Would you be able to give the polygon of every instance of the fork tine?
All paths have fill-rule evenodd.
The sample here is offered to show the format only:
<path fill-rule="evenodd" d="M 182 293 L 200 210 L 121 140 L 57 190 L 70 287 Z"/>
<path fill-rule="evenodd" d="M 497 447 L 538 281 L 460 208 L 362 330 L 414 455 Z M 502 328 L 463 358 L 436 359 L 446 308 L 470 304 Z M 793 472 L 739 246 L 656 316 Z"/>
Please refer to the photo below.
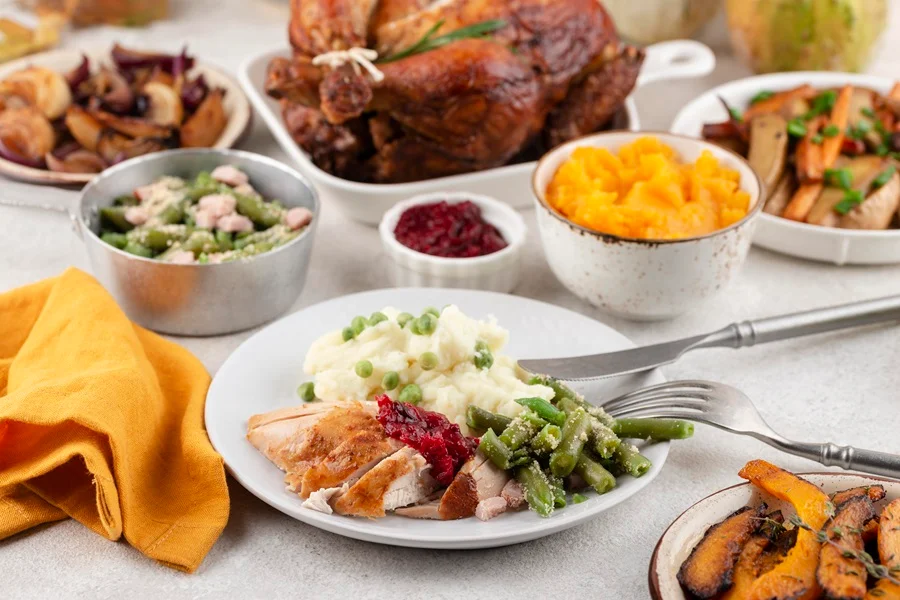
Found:
<path fill-rule="evenodd" d="M 659 384 L 630 392 L 617 397 L 603 404 L 604 407 L 616 407 L 634 400 L 640 400 L 648 397 L 660 395 L 672 396 L 688 392 L 709 392 L 714 389 L 709 382 L 694 380 L 688 380 L 684 381 L 676 381 Z"/>
<path fill-rule="evenodd" d="M 637 411 L 667 409 L 677 410 L 684 409 L 705 412 L 709 403 L 706 399 L 687 398 L 682 396 L 676 397 L 667 396 L 645 402 L 624 406 L 618 407 L 608 414 L 620 415 L 626 412 L 633 412 Z"/>
<path fill-rule="evenodd" d="M 627 409 L 622 412 L 617 412 L 612 415 L 616 418 L 628 417 L 631 418 L 659 418 L 680 419 L 708 423 L 709 421 L 702 411 L 689 409 L 653 408 L 647 409 L 643 408 Z"/>
<path fill-rule="evenodd" d="M 702 391 L 691 391 L 686 388 L 683 390 L 661 390 L 641 395 L 635 395 L 630 398 L 618 399 L 603 405 L 604 410 L 610 412 L 619 410 L 652 402 L 667 400 L 671 403 L 689 400 L 699 402 L 708 402 L 714 399 L 708 392 Z"/>

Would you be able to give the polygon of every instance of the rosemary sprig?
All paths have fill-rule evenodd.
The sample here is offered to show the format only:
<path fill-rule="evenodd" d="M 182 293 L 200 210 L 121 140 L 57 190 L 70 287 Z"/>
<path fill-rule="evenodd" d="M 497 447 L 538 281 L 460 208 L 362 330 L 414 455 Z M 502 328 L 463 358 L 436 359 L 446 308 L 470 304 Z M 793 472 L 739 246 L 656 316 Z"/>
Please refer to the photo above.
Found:
<path fill-rule="evenodd" d="M 827 527 L 817 531 L 803 521 L 796 513 L 789 518 L 789 523 L 797 527 L 814 533 L 818 542 L 829 544 L 841 551 L 843 557 L 856 559 L 863 564 L 869 574 L 876 579 L 885 579 L 896 585 L 900 585 L 900 580 L 892 574 L 897 571 L 894 569 L 890 569 L 886 566 L 877 564 L 872 556 L 868 553 L 864 551 L 860 551 L 850 550 L 843 548 L 830 538 Z M 837 539 L 841 539 L 843 532 L 836 526 L 831 528 L 831 532 L 835 535 Z"/>
<path fill-rule="evenodd" d="M 445 21 L 441 19 L 434 24 L 419 40 L 409 47 L 394 54 L 379 59 L 375 62 L 380 64 L 392 62 L 425 52 L 437 49 L 458 40 L 483 38 L 507 25 L 506 21 L 501 19 L 489 20 L 463 27 L 439 36 L 434 35 L 442 27 Z"/>

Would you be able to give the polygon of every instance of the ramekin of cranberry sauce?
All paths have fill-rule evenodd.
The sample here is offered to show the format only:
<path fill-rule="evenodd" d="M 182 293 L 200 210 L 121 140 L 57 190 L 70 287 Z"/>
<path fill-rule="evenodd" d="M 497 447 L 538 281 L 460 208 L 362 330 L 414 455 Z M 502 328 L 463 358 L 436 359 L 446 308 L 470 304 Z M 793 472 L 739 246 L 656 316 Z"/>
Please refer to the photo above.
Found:
<path fill-rule="evenodd" d="M 418 196 L 397 204 L 384 215 L 379 227 L 384 251 L 392 258 L 391 272 L 394 285 L 400 287 L 441 287 L 481 289 L 508 293 L 518 284 L 521 271 L 521 254 L 526 234 L 526 227 L 521 216 L 509 206 L 491 197 L 461 192 L 445 192 Z"/>

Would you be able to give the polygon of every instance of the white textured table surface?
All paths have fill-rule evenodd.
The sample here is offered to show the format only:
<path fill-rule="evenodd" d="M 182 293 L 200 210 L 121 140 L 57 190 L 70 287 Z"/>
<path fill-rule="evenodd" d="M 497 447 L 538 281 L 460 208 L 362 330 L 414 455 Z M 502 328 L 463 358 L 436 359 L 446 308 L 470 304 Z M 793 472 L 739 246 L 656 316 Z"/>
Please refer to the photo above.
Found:
<path fill-rule="evenodd" d="M 0 542 L 0 598 L 375 598 L 545 597 L 647 598 L 647 564 L 657 539 L 671 520 L 696 500 L 737 481 L 736 471 L 750 458 L 762 457 L 798 470 L 818 470 L 816 464 L 782 455 L 757 442 L 701 427 L 692 442 L 675 444 L 661 476 L 642 494 L 587 524 L 539 541 L 496 550 L 444 552 L 392 548 L 345 539 L 294 521 L 259 501 L 231 480 L 232 514 L 225 532 L 196 575 L 184 575 L 153 563 L 125 544 L 106 541 L 72 521 L 42 527 Z M 750 394 L 783 434 L 810 441 L 832 441 L 900 453 L 897 391 L 900 387 L 900 337 L 894 328 L 822 336 L 740 351 L 720 350 L 695 353 L 665 371 L 670 378 L 710 378 L 736 385 Z M 678 320 L 649 326 L 607 318 L 565 291 L 550 274 L 538 242 L 532 214 L 525 213 L 531 232 L 527 258 L 528 274 L 516 293 L 574 309 L 609 323 L 641 344 L 713 329 L 732 321 L 900 292 L 900 267 L 842 268 L 805 262 L 754 249 L 738 282 L 710 304 Z M 66 46 L 103 45 L 116 40 L 177 49 L 185 41 L 196 55 L 234 71 L 245 57 L 284 43 L 287 18 L 287 1 L 195 0 L 177 5 L 177 19 L 142 31 L 101 29 L 68 36 Z M 377 231 L 348 221 L 326 205 L 323 211 L 307 286 L 293 310 L 333 297 L 386 285 Z M 35 210 L 0 208 L 0 292 L 59 273 L 69 264 L 88 269 L 86 257 L 64 216 Z M 728 56 L 723 34 L 714 31 L 703 38 L 723 54 L 716 72 L 706 79 L 649 86 L 636 94 L 642 120 L 649 129 L 666 129 L 680 106 L 703 89 L 747 73 Z M 180 340 L 214 372 L 249 333 L 219 338 Z M 898 10 L 871 72 L 900 78 L 900 42 L 890 39 L 900 28 L 900 15 Z M 258 123 L 243 148 L 284 158 L 267 131 Z M 42 189 L 0 181 L 0 195 L 26 194 L 39 201 Z"/>

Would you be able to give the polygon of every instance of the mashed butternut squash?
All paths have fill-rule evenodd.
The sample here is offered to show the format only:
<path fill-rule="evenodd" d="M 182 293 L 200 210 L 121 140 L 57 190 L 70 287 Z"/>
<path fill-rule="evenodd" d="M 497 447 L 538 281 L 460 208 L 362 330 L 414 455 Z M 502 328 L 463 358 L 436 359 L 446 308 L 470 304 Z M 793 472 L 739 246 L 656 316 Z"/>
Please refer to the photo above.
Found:
<path fill-rule="evenodd" d="M 603 148 L 580 147 L 557 170 L 546 191 L 547 202 L 561 214 L 578 225 L 601 232 L 626 237 L 646 239 L 675 239 L 703 235 L 727 227 L 743 218 L 749 211 L 750 195 L 740 189 L 740 173 L 724 167 L 707 150 L 692 164 L 682 162 L 674 150 L 655 137 L 644 136 L 620 148 L 616 155 Z"/>

